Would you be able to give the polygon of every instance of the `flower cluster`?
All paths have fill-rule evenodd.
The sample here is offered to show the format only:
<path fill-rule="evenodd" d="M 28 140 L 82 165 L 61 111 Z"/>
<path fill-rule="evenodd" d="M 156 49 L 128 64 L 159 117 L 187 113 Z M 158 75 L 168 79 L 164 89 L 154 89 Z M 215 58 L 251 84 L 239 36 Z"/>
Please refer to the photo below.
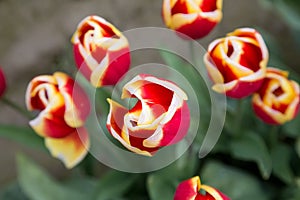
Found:
<path fill-rule="evenodd" d="M 299 85 L 296 81 L 288 80 L 288 73 L 272 67 L 268 67 L 268 50 L 262 37 L 256 29 L 248 28 L 240 28 L 229 34 L 226 37 L 214 40 L 208 47 L 208 51 L 204 57 L 204 61 L 209 75 L 214 83 L 213 88 L 216 92 L 223 93 L 232 98 L 243 98 L 253 94 L 253 108 L 258 117 L 268 124 L 279 125 L 291 120 L 296 116 L 299 111 L 300 100 Z"/>
<path fill-rule="evenodd" d="M 123 88 L 122 98 L 134 98 L 138 100 L 134 107 L 129 109 L 109 98 L 110 109 L 107 119 L 107 128 L 111 135 L 129 150 L 135 153 L 148 156 L 154 155 L 160 148 L 177 143 L 184 138 L 189 129 L 190 115 L 187 102 L 188 98 L 184 91 L 179 88 L 175 83 L 150 75 L 140 74 L 127 83 Z M 46 146 L 53 156 L 62 160 L 67 168 L 72 168 L 83 159 L 89 150 L 90 142 L 87 128 L 85 124 L 91 110 L 88 96 L 78 83 L 66 74 L 61 72 L 57 72 L 52 75 L 43 75 L 33 78 L 27 87 L 26 100 L 27 109 L 40 111 L 39 115 L 29 123 L 36 133 L 45 139 Z M 74 58 L 77 68 L 93 87 L 113 86 L 129 71 L 130 63 L 129 42 L 121 32 L 110 23 L 100 17 L 92 15 L 85 18 L 80 22 L 72 38 Z"/>

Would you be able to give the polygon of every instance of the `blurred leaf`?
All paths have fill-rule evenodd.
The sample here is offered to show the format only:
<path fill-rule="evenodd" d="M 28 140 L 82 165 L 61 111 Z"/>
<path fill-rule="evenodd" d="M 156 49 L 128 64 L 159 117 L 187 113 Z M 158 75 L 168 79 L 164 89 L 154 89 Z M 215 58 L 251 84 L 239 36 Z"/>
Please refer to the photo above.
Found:
<path fill-rule="evenodd" d="M 147 187 L 150 197 L 151 200 L 159 200 L 157 199 L 169 200 L 173 199 L 174 194 L 176 187 L 168 180 L 163 178 L 158 174 L 150 174 L 147 180 Z"/>
<path fill-rule="evenodd" d="M 300 114 L 298 114 L 298 116 L 296 118 L 289 122 L 284 125 L 283 124 L 284 134 L 286 135 L 293 138 L 296 138 L 300 136 Z"/>
<path fill-rule="evenodd" d="M 31 147 L 46 151 L 46 149 L 44 145 L 44 141 L 43 138 L 39 137 L 31 128 L 26 126 L 6 125 L 0 125 L 0 137 L 6 138 L 20 143 L 28 146 Z"/>
<path fill-rule="evenodd" d="M 204 166 L 201 172 L 201 181 L 202 183 L 216 188 L 228 196 L 232 200 L 267 200 L 271 198 L 266 187 L 262 187 L 262 183 L 260 182 L 254 177 L 250 175 L 239 169 L 233 167 L 227 166 L 218 162 L 212 161 L 208 161 Z"/>
<path fill-rule="evenodd" d="M 138 178 L 140 176 L 137 174 L 131 174 L 112 170 L 108 172 L 103 176 L 101 178 L 97 185 L 96 190 L 97 191 L 94 199 L 101 200 L 107 200 L 116 199 L 120 197 L 128 191 L 129 189 Z"/>
<path fill-rule="evenodd" d="M 271 152 L 273 164 L 273 172 L 276 176 L 287 184 L 288 184 L 292 183 L 293 179 L 293 173 L 290 166 L 291 152 L 291 151 L 290 147 L 284 144 L 278 144 L 273 148 Z"/>
<path fill-rule="evenodd" d="M 14 183 L 9 185 L 5 187 L 3 187 L 0 191 L 0 199 L 7 200 L 29 200 L 22 191 L 18 183 Z"/>
<path fill-rule="evenodd" d="M 300 159 L 300 135 L 297 139 L 295 146 L 296 151 Z"/>
<path fill-rule="evenodd" d="M 268 151 L 267 147 L 263 139 L 260 135 L 256 134 L 253 132 L 247 132 L 240 137 L 236 139 L 231 140 L 230 147 L 231 152 L 232 156 L 238 159 L 244 160 L 247 161 L 255 161 L 257 164 L 260 170 L 261 174 L 264 179 L 268 179 L 271 173 L 272 169 L 272 162 L 270 154 Z"/>
<path fill-rule="evenodd" d="M 60 184 L 51 178 L 45 171 L 23 155 L 18 155 L 17 159 L 18 175 L 18 180 L 21 188 L 28 197 L 29 199 L 34 200 L 63 200 L 67 199 L 78 200 L 82 200 L 89 199 L 89 194 L 85 193 L 75 190 L 73 190 Z"/>

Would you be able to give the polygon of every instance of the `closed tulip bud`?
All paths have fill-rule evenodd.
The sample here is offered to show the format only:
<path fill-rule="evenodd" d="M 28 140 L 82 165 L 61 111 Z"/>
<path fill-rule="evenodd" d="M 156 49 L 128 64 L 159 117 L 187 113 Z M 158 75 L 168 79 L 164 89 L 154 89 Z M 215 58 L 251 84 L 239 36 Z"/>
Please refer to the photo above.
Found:
<path fill-rule="evenodd" d="M 237 29 L 233 32 L 228 34 L 226 37 L 215 40 L 209 45 L 208 50 L 204 57 L 204 61 L 209 75 L 213 82 L 213 90 L 219 93 L 223 93 L 232 98 L 241 98 L 249 96 L 259 89 L 265 77 L 268 58 L 268 50 L 262 37 L 255 29 L 249 28 L 240 28 L 242 29 Z"/>
<path fill-rule="evenodd" d="M 184 138 L 188 131 L 190 120 L 190 114 L 187 102 L 187 97 L 184 91 L 183 91 L 172 82 L 160 79 L 150 75 L 141 74 L 134 78 L 123 87 L 122 98 L 136 98 L 137 102 L 132 109 L 128 109 L 112 100 L 109 100 L 110 106 L 110 111 L 107 120 L 107 127 L 112 136 L 116 139 L 129 150 L 135 153 L 148 156 L 152 156 L 159 148 L 177 143 Z"/>
<path fill-rule="evenodd" d="M 89 143 L 89 139 L 87 131 L 84 127 L 84 124 L 90 112 L 90 105 L 88 97 L 80 86 L 76 84 L 72 78 L 65 74 L 60 72 L 57 72 L 52 75 L 44 75 L 38 76 L 31 80 L 27 88 L 26 95 L 26 103 L 28 110 L 36 110 L 40 111 L 37 117 L 29 122 L 30 126 L 34 129 L 36 133 L 44 138 L 46 146 L 54 157 L 61 159 L 68 168 L 71 168 L 81 161 L 88 151 Z"/>
<path fill-rule="evenodd" d="M 80 22 L 72 38 L 75 62 L 79 70 L 94 87 L 99 87 L 107 85 L 115 85 L 122 76 L 129 70 L 130 62 L 129 44 L 125 36 L 116 28 L 113 25 L 102 18 L 97 16 L 88 16 Z"/>
<path fill-rule="evenodd" d="M 222 0 L 205 0 L 201 1 L 197 0 L 164 0 L 162 10 L 163 20 L 167 27 L 180 33 L 185 34 L 183 35 L 179 35 L 186 39 L 190 38 L 193 39 L 199 39 L 205 36 L 210 33 L 215 26 L 221 21 L 222 17 Z M 186 35 L 189 37 L 184 37 Z"/>
<path fill-rule="evenodd" d="M 174 196 L 174 200 L 230 200 L 229 198 L 218 190 L 210 186 L 205 185 L 201 184 L 200 179 L 197 175 L 196 177 L 191 178 L 180 183 L 177 188 Z"/>
<path fill-rule="evenodd" d="M 274 68 L 267 68 L 267 74 L 262 86 L 258 92 L 253 95 L 252 102 L 253 107 L 255 112 L 258 117 L 268 124 L 279 125 L 289 121 L 295 118 L 299 111 L 300 105 L 300 93 L 299 84 L 296 82 L 288 79 L 288 72 L 284 71 Z"/>

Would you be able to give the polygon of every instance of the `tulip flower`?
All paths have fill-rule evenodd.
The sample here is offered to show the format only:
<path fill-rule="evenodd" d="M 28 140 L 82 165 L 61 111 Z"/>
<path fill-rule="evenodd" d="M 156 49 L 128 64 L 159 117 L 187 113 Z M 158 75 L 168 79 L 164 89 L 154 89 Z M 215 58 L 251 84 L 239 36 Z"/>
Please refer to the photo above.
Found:
<path fill-rule="evenodd" d="M 177 188 L 174 196 L 174 200 L 230 200 L 227 196 L 223 194 L 218 190 L 212 187 L 206 185 L 202 185 L 198 176 L 191 178 L 180 183 Z"/>
<path fill-rule="evenodd" d="M 162 10 L 163 20 L 167 27 L 178 32 L 183 33 L 179 35 L 182 36 L 182 34 L 189 36 L 182 38 L 189 39 L 199 39 L 205 36 L 210 33 L 215 26 L 221 21 L 222 17 L 222 0 L 211 0 L 209 1 L 205 0 L 201 1 L 197 0 L 164 0 L 163 3 Z"/>
<path fill-rule="evenodd" d="M 31 80 L 27 88 L 26 95 L 26 105 L 28 110 L 36 110 L 40 111 L 37 117 L 29 122 L 30 125 L 38 135 L 44 138 L 46 146 L 50 151 L 53 156 L 62 160 L 67 168 L 71 168 L 81 161 L 87 153 L 89 145 L 89 139 L 87 131 L 84 127 L 84 124 L 90 112 L 90 105 L 88 97 L 81 87 L 77 84 L 67 75 L 61 72 L 57 72 L 52 75 L 44 75 L 38 76 Z"/>
<path fill-rule="evenodd" d="M 274 68 L 267 68 L 267 74 L 262 86 L 258 92 L 253 95 L 252 102 L 253 107 L 255 112 L 257 116 L 265 122 L 269 124 L 277 125 L 282 124 L 291 120 L 295 118 L 299 111 L 300 105 L 300 93 L 299 84 L 296 82 L 288 79 L 288 72 L 284 71 Z"/>
<path fill-rule="evenodd" d="M 147 156 L 152 156 L 159 148 L 177 143 L 184 138 L 187 133 L 189 127 L 190 117 L 189 109 L 187 103 L 187 94 L 172 82 L 149 75 L 142 74 L 137 76 L 130 81 L 123 87 L 122 98 L 134 98 L 138 101 L 130 110 L 114 101 L 109 99 L 110 107 L 110 111 L 107 120 L 107 127 L 112 136 L 116 139 L 129 150 L 135 153 Z"/>
<path fill-rule="evenodd" d="M 223 93 L 232 98 L 242 98 L 250 95 L 259 89 L 265 77 L 268 58 L 268 50 L 261 35 L 254 29 L 250 28 L 240 28 L 242 29 L 237 29 L 233 32 L 228 34 L 226 37 L 215 40 L 209 45 L 208 50 L 204 57 L 204 61 L 210 77 L 214 83 L 213 88 L 216 92 Z"/>
<path fill-rule="evenodd" d="M 6 87 L 6 83 L 5 76 L 0 66 L 0 97 L 4 94 Z"/>
<path fill-rule="evenodd" d="M 122 76 L 129 70 L 130 62 L 129 44 L 125 36 L 109 22 L 102 18 L 97 16 L 88 16 L 80 22 L 72 38 L 74 56 L 77 67 L 87 80 L 89 80 L 94 87 L 100 87 L 106 85 L 115 85 Z"/>

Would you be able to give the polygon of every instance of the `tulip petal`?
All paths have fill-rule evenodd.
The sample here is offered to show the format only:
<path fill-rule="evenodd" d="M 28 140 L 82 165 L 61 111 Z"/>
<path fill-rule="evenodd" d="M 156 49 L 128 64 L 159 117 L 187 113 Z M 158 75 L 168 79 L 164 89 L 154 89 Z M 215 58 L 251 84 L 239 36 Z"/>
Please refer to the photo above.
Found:
<path fill-rule="evenodd" d="M 195 200 L 201 187 L 200 179 L 197 175 L 196 177 L 191 178 L 182 182 L 178 185 L 174 196 L 174 200 Z"/>
<path fill-rule="evenodd" d="M 74 128 L 77 127 L 83 126 L 83 125 L 87 118 L 90 112 L 90 105 L 88 96 L 86 94 L 81 87 L 74 82 L 74 80 L 69 77 L 65 74 L 63 73 L 57 72 L 52 75 L 56 78 L 58 85 L 59 90 L 63 96 L 64 98 L 65 110 L 64 119 L 69 126 Z"/>
<path fill-rule="evenodd" d="M 45 138 L 45 144 L 46 146 L 49 150 L 53 157 L 60 159 L 68 169 L 72 168 L 78 164 L 85 156 L 88 152 L 88 151 L 90 144 L 88 133 L 86 128 L 82 127 L 75 130 L 75 131 L 64 138 L 55 139 L 51 138 Z"/>

